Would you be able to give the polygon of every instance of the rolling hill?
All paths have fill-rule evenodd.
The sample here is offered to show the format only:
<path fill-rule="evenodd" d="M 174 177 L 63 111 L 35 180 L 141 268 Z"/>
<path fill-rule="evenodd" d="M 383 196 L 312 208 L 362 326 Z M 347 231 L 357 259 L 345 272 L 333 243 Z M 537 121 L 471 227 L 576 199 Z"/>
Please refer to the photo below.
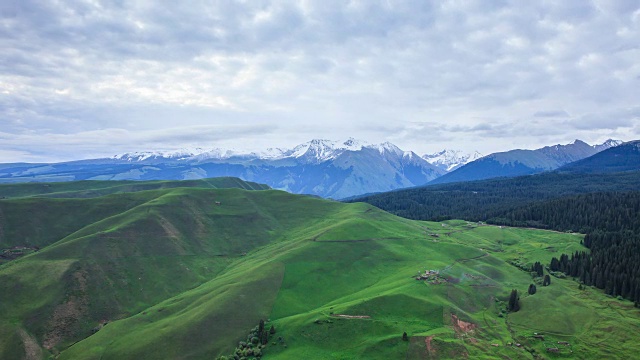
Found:
<path fill-rule="evenodd" d="M 611 298 L 594 289 L 579 290 L 575 281 L 553 277 L 552 284 L 529 296 L 525 291 L 533 280 L 528 270 L 535 261 L 547 263 L 553 256 L 582 249 L 581 235 L 482 225 L 463 221 L 421 222 L 400 218 L 363 203 L 346 204 L 273 190 L 250 191 L 237 188 L 176 187 L 147 189 L 131 188 L 102 196 L 55 198 L 34 197 L 32 192 L 21 190 L 26 196 L 0 200 L 0 248 L 12 250 L 34 247 L 24 255 L 0 265 L 0 359 L 39 359 L 53 355 L 61 359 L 214 358 L 232 353 L 262 318 L 276 331 L 261 351 L 266 359 L 388 358 L 530 358 L 534 352 L 542 357 L 600 358 L 633 356 L 640 348 L 631 333 L 640 325 L 640 315 L 631 303 Z M 506 312 L 506 302 L 512 289 L 521 292 L 521 311 Z M 559 355 L 547 353 L 549 347 L 558 348 Z M 85 183 L 79 183 L 82 192 L 91 191 Z M 533 337 L 533 333 L 544 333 L 544 341 Z M 425 277 L 416 281 L 418 271 Z"/>

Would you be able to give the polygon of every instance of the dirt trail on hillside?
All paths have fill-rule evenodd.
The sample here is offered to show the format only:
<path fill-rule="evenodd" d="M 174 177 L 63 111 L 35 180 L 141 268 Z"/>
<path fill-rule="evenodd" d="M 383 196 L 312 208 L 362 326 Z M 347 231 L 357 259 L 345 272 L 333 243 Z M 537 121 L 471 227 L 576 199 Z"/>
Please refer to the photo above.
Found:
<path fill-rule="evenodd" d="M 333 314 L 330 316 L 335 317 L 337 317 L 349 319 L 370 319 L 371 317 L 367 315 L 353 315 L 337 314 Z"/>

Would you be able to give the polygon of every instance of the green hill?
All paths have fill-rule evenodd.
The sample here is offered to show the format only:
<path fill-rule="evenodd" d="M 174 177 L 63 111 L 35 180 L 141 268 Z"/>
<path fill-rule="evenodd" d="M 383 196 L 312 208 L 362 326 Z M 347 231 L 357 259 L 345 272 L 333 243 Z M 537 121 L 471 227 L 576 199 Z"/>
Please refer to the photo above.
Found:
<path fill-rule="evenodd" d="M 536 295 L 526 294 L 532 276 L 518 267 L 529 268 L 536 260 L 547 264 L 553 256 L 583 249 L 580 235 L 482 225 L 462 221 L 422 222 L 402 219 L 363 203 L 346 204 L 270 190 L 223 189 L 174 187 L 79 199 L 24 198 L 0 200 L 0 249 L 38 245 L 39 249 L 0 265 L 0 359 L 44 358 L 53 355 L 61 359 L 211 359 L 231 353 L 262 318 L 276 330 L 262 351 L 265 359 L 378 359 L 478 358 L 531 358 L 531 350 L 545 357 L 609 358 L 630 357 L 640 349 L 632 334 L 639 324 L 640 315 L 631 303 L 610 298 L 593 289 L 580 290 L 574 280 L 553 278 L 551 286 L 539 286 Z M 521 311 L 505 313 L 506 301 L 513 288 L 521 293 Z M 436 270 L 424 280 L 415 280 L 416 274 Z M 545 333 L 545 341 L 532 338 L 534 332 Z M 559 348 L 560 355 L 545 352 L 551 346 Z M 566 340 L 571 346 L 556 344 Z"/>
<path fill-rule="evenodd" d="M 216 188 L 239 188 L 249 190 L 265 190 L 270 188 L 266 185 L 245 181 L 232 177 L 221 177 L 217 178 L 177 181 L 173 180 L 143 181 L 103 181 L 93 180 L 70 182 L 63 182 L 41 183 L 37 182 L 13 184 L 0 184 L 0 199 L 35 196 L 40 197 L 83 198 L 97 197 L 117 193 L 124 193 L 158 189 L 163 189 L 179 187 Z"/>

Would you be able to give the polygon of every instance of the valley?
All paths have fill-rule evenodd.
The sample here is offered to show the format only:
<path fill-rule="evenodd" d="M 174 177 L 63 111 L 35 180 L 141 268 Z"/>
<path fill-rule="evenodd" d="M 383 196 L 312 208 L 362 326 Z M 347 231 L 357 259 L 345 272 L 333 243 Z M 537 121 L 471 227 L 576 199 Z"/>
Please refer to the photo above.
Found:
<path fill-rule="evenodd" d="M 96 181 L 94 190 L 86 183 L 2 185 L 7 198 L 0 200 L 0 248 L 39 246 L 36 250 L 0 265 L 0 357 L 4 359 L 35 359 L 53 357 L 61 359 L 212 358 L 231 355 L 261 318 L 276 330 L 260 353 L 264 359 L 337 359 L 558 358 L 630 358 L 639 350 L 633 334 L 640 324 L 640 312 L 631 301 L 616 298 L 557 273 L 551 274 L 551 285 L 542 287 L 542 277 L 532 277 L 531 269 L 535 262 L 546 264 L 562 254 L 586 250 L 580 234 L 508 227 L 458 220 L 434 222 L 403 219 L 364 203 L 347 204 L 258 187 L 236 179 L 210 180 L 193 184 L 140 182 L 135 185 L 114 182 L 107 192 L 104 184 Z M 509 294 L 515 289 L 520 294 L 520 311 L 508 312 Z M 537 283 L 537 292 L 531 296 L 526 289 Z M 433 276 L 417 280 L 425 271 Z"/>

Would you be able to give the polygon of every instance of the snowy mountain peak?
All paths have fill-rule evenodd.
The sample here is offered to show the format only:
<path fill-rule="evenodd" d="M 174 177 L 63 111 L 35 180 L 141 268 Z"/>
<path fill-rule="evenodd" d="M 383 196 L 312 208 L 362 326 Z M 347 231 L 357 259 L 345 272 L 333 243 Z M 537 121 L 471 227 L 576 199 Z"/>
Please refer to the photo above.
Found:
<path fill-rule="evenodd" d="M 381 155 L 385 155 L 387 153 L 393 155 L 400 156 L 404 156 L 404 151 L 397 147 L 396 145 L 389 142 L 385 142 L 375 146 L 377 148 Z"/>
<path fill-rule="evenodd" d="M 600 144 L 593 145 L 593 149 L 594 147 L 598 152 L 614 147 L 621 145 L 624 141 L 618 140 L 609 139 Z"/>
<path fill-rule="evenodd" d="M 358 151 L 362 149 L 363 147 L 371 145 L 369 143 L 350 137 L 345 141 L 341 144 L 345 147 L 345 149 L 352 151 Z"/>
<path fill-rule="evenodd" d="M 334 154 L 335 146 L 335 142 L 330 140 L 318 139 L 314 139 L 309 142 L 296 146 L 293 150 L 291 156 L 297 158 L 304 158 L 308 160 L 320 162 L 330 159 Z"/>
<path fill-rule="evenodd" d="M 422 158 L 437 167 L 447 171 L 451 171 L 459 167 L 483 157 L 483 155 L 476 151 L 470 154 L 460 150 L 444 149 L 442 151 L 430 154 L 423 155 Z"/>
<path fill-rule="evenodd" d="M 296 146 L 292 151 L 283 153 L 284 157 L 292 157 L 304 160 L 308 162 L 318 163 L 332 159 L 340 155 L 345 151 L 358 151 L 369 144 L 368 143 L 352 138 L 346 140 L 341 142 L 323 139 L 314 139 L 306 143 Z"/>
<path fill-rule="evenodd" d="M 222 160 L 233 158 L 245 160 L 277 160 L 290 158 L 305 163 L 319 163 L 336 158 L 347 151 L 360 151 L 365 148 L 377 150 L 383 156 L 407 157 L 411 158 L 412 154 L 405 152 L 390 142 L 386 142 L 375 145 L 351 137 L 343 141 L 336 141 L 324 139 L 314 139 L 310 141 L 296 146 L 292 149 L 270 148 L 261 151 L 247 152 L 217 148 L 205 149 L 199 148 L 168 151 L 133 152 L 114 156 L 110 159 L 132 162 L 150 161 L 157 160 L 191 161 Z"/>
<path fill-rule="evenodd" d="M 153 159 L 167 159 L 180 160 L 189 158 L 204 151 L 200 148 L 196 148 L 194 149 L 184 149 L 168 151 L 149 151 L 126 153 L 112 156 L 111 159 L 128 161 L 129 162 L 136 162 L 148 160 Z"/>

